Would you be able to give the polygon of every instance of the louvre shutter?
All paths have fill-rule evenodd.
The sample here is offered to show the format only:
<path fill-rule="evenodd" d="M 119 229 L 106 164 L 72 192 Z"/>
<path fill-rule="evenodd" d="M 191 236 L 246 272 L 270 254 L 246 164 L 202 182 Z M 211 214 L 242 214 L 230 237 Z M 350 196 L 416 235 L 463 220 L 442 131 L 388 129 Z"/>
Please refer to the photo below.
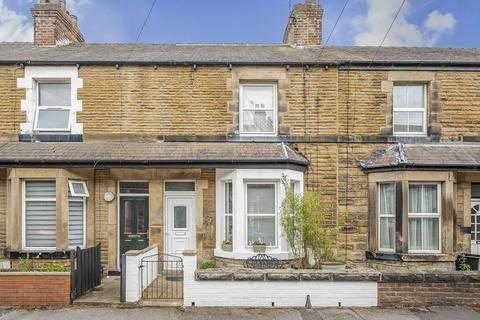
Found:
<path fill-rule="evenodd" d="M 83 240 L 84 228 L 84 217 L 83 219 L 84 211 L 84 201 L 73 201 L 69 200 L 69 226 L 68 230 L 69 234 L 69 246 L 84 246 Z"/>
<path fill-rule="evenodd" d="M 26 246 L 29 247 L 56 248 L 56 196 L 55 181 L 30 181 L 26 183 L 25 220 L 25 230 Z"/>

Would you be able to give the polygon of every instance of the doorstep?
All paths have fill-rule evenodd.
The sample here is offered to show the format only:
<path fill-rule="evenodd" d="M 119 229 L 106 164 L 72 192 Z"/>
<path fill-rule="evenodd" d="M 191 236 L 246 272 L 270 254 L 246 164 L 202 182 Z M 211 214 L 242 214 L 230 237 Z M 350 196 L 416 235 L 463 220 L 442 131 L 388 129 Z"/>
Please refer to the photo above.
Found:
<path fill-rule="evenodd" d="M 108 276 L 110 277 L 103 278 L 101 284 L 73 301 L 74 305 L 105 306 L 118 305 L 122 304 L 120 300 L 120 277 L 116 276 Z"/>

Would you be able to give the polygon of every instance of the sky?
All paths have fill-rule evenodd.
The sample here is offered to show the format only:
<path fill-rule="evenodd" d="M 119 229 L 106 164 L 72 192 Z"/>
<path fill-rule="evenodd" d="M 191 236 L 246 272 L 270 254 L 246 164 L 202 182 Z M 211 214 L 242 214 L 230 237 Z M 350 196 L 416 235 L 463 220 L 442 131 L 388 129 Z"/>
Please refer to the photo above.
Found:
<path fill-rule="evenodd" d="M 281 43 L 289 13 L 290 1 L 292 5 L 305 0 L 158 0 L 140 38 L 138 43 Z M 480 0 L 406 0 L 392 28 L 384 42 L 384 46 L 475 47 L 479 47 L 480 11 Z M 133 43 L 154 0 L 66 0 L 71 13 L 78 16 L 80 28 L 87 42 L 94 43 Z M 327 45 L 379 45 L 403 0 L 349 0 L 342 15 Z M 30 9 L 37 0 L 0 0 L 0 41 L 33 41 L 33 32 Z M 347 0 L 318 0 L 324 8 L 323 29 L 324 44 Z"/>

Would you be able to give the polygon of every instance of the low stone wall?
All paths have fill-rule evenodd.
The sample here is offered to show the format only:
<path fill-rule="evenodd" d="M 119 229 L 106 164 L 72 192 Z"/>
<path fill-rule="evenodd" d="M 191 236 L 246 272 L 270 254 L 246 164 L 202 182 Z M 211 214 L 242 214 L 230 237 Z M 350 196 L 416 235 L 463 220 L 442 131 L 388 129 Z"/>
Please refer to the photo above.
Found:
<path fill-rule="evenodd" d="M 480 307 L 480 272 L 460 272 L 431 273 L 383 273 L 378 284 L 378 305 L 384 307 L 419 307 L 440 305 L 445 306 L 459 306 Z"/>
<path fill-rule="evenodd" d="M 71 277 L 69 272 L 54 273 L 32 272 L 0 272 L 0 306 L 5 307 L 26 307 L 30 308 L 37 307 L 60 307 L 69 305 L 71 302 Z"/>

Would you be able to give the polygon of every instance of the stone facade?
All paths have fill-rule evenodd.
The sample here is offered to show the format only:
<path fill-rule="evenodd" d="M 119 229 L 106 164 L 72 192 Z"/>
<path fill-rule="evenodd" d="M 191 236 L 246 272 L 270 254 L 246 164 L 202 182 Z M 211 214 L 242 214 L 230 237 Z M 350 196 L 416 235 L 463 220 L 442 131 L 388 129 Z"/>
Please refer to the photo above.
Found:
<path fill-rule="evenodd" d="M 241 81 L 279 81 L 280 131 L 312 162 L 305 176 L 306 190 L 319 190 L 324 200 L 332 203 L 332 222 L 342 213 L 348 212 L 346 231 L 338 236 L 339 253 L 348 259 L 363 260 L 368 246 L 368 178 L 358 167 L 357 161 L 397 139 L 388 134 L 391 127 L 391 82 L 406 81 L 411 77 L 415 81 L 431 81 L 431 109 L 437 104 L 429 125 L 442 135 L 436 141 L 474 141 L 479 132 L 478 119 L 480 115 L 480 72 L 441 71 L 424 73 L 356 70 L 316 67 L 253 67 L 201 66 L 194 69 L 189 66 L 132 66 L 116 68 L 112 66 L 81 66 L 78 73 L 85 85 L 77 92 L 83 103 L 83 111 L 77 114 L 78 121 L 84 124 L 84 141 L 90 142 L 102 140 L 153 141 L 174 136 L 181 136 L 191 139 L 225 140 L 227 135 L 235 135 L 238 124 L 235 104 L 238 100 L 235 86 Z M 26 119 L 20 108 L 20 101 L 25 95 L 25 90 L 16 88 L 16 79 L 23 77 L 24 70 L 17 66 L 2 65 L 0 69 L 0 140 L 11 141 L 18 139 L 19 127 Z M 113 230 L 116 224 L 116 212 L 108 208 L 102 199 L 104 192 L 116 184 L 110 177 L 108 170 L 95 170 L 95 241 L 102 241 L 103 259 L 108 260 L 108 249 L 116 246 Z M 471 182 L 480 181 L 480 177 L 464 173 L 465 178 L 456 184 L 456 236 L 454 251 L 469 250 L 469 234 L 464 229 L 469 227 L 469 190 Z M 209 229 L 215 214 L 214 199 L 214 170 L 203 170 L 201 179 L 209 181 L 205 193 L 203 228 Z M 215 242 L 215 231 L 205 243 L 205 255 L 210 257 Z M 0 247 L 5 248 L 5 233 L 0 230 Z M 4 210 L 0 204 L 0 220 Z M 430 141 L 428 137 L 420 141 Z"/>

